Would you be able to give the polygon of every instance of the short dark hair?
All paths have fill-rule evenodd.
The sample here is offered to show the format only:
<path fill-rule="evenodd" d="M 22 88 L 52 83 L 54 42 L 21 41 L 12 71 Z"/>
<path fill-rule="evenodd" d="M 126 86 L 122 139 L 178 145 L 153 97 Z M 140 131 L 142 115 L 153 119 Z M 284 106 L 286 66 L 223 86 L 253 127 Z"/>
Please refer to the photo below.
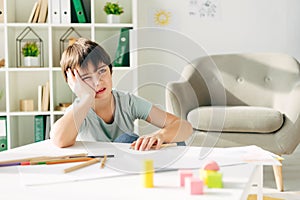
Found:
<path fill-rule="evenodd" d="M 86 69 L 89 63 L 91 62 L 95 67 L 96 68 L 101 63 L 103 63 L 109 66 L 111 74 L 112 72 L 112 66 L 110 57 L 108 53 L 98 44 L 97 43 L 87 39 L 83 38 L 78 38 L 73 44 L 69 45 L 63 53 L 60 61 L 61 69 L 63 73 L 65 79 L 67 82 L 67 75 L 66 73 L 69 68 L 73 71 L 73 70 L 77 68 Z"/>

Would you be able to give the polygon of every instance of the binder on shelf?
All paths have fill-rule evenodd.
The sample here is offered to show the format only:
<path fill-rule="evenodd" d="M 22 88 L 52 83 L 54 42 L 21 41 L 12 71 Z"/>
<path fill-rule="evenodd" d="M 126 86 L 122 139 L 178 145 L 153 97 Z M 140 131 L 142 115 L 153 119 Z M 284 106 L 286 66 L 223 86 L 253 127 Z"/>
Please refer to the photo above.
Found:
<path fill-rule="evenodd" d="M 71 1 L 69 0 L 60 0 L 60 11 L 61 23 L 66 24 L 71 23 Z"/>
<path fill-rule="evenodd" d="M 121 28 L 118 45 L 115 55 L 114 64 L 114 66 L 129 66 L 129 61 L 130 63 L 129 56 L 129 34 L 130 28 Z"/>
<path fill-rule="evenodd" d="M 86 19 L 83 7 L 81 0 L 72 0 L 72 5 L 73 3 L 74 8 L 77 18 L 78 23 L 86 23 Z"/>
<path fill-rule="evenodd" d="M 78 23 L 78 21 L 75 9 L 73 3 L 71 3 L 71 23 Z"/>
<path fill-rule="evenodd" d="M 4 21 L 4 7 L 3 0 L 0 0 L 0 23 L 3 23 Z"/>
<path fill-rule="evenodd" d="M 37 142 L 42 141 L 46 138 L 44 138 L 44 134 L 45 126 L 44 128 L 45 123 L 44 121 L 45 117 L 42 115 L 38 115 L 34 116 L 34 141 Z"/>
<path fill-rule="evenodd" d="M 0 151 L 8 150 L 7 149 L 7 124 L 6 117 L 4 116 L 0 116 Z"/>
<path fill-rule="evenodd" d="M 45 124 L 44 139 L 47 140 L 45 139 L 50 139 L 50 116 L 48 115 L 46 115 L 44 120 Z"/>
<path fill-rule="evenodd" d="M 48 0 L 41 0 L 40 13 L 38 19 L 38 23 L 45 23 L 47 21 L 48 9 Z"/>
<path fill-rule="evenodd" d="M 50 1 L 51 3 L 51 23 L 54 24 L 60 24 L 61 20 L 61 16 L 59 15 L 61 15 L 60 4 L 60 0 L 52 0 Z"/>
<path fill-rule="evenodd" d="M 82 2 L 83 6 L 86 19 L 87 24 L 88 23 L 91 23 L 91 0 L 82 0 Z"/>

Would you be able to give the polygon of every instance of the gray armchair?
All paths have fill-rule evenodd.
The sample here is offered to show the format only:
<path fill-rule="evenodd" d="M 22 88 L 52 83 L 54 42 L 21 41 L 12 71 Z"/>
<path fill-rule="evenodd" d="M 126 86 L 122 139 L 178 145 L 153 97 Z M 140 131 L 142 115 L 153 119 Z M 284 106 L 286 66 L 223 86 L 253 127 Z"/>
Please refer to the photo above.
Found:
<path fill-rule="evenodd" d="M 255 53 L 253 54 L 231 54 L 215 55 L 199 58 L 184 68 L 181 79 L 177 82 L 172 82 L 168 83 L 166 93 L 166 102 L 167 110 L 174 114 L 190 121 L 195 131 L 193 135 L 186 143 L 190 145 L 203 146 L 228 147 L 248 145 L 256 145 L 279 155 L 290 154 L 294 151 L 300 141 L 300 121 L 299 117 L 300 107 L 300 67 L 298 61 L 288 55 L 271 53 Z M 273 167 L 278 190 L 283 191 L 282 166 Z"/>

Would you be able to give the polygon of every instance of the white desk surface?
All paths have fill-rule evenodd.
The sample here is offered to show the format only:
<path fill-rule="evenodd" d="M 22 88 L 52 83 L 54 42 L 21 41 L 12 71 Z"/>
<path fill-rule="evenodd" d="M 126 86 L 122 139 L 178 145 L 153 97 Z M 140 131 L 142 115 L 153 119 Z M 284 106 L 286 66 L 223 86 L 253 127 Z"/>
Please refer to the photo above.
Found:
<path fill-rule="evenodd" d="M 183 188 L 179 188 L 179 176 L 177 170 L 162 172 L 156 172 L 154 175 L 154 188 L 144 188 L 142 182 L 142 175 L 138 173 L 112 177 L 100 177 L 90 180 L 78 180 L 54 183 L 40 184 L 29 186 L 23 183 L 26 178 L 22 172 L 27 166 L 0 167 L 0 199 L 28 199 L 32 200 L 49 199 L 53 200 L 66 199 L 128 199 L 194 199 L 217 200 L 225 199 L 235 200 L 246 199 L 247 193 L 250 189 L 253 178 L 257 170 L 257 166 L 250 164 L 239 164 L 241 165 L 227 166 L 220 167 L 223 174 L 224 189 L 212 189 L 204 188 L 204 195 L 191 195 Z M 49 141 L 45 141 L 36 143 L 17 148 L 0 153 L 0 161 L 4 160 L 8 160 L 25 157 L 51 155 L 64 155 L 72 153 L 80 153 L 86 151 L 90 152 L 95 151 L 95 146 L 99 147 L 104 146 L 108 150 L 104 143 L 88 143 L 84 145 L 80 142 L 69 148 L 60 149 L 56 147 Z M 108 160 L 113 161 L 117 161 L 120 157 L 120 152 L 116 152 L 116 157 Z M 81 177 L 83 177 L 89 168 L 83 168 L 81 171 Z M 127 144 L 115 144 L 114 147 L 119 146 L 128 148 Z M 167 151 L 175 151 L 182 147 L 172 147 Z M 42 174 L 44 179 L 50 178 L 50 174 Z M 71 164 L 60 164 L 55 166 L 63 167 Z M 107 168 L 114 166 L 115 165 L 107 163 Z M 54 166 L 44 165 L 45 169 Z M 196 175 L 199 169 L 194 169 Z M 36 174 L 37 178 L 42 175 Z M 99 171 L 100 174 L 106 171 Z M 158 154 L 163 156 L 163 152 Z"/>

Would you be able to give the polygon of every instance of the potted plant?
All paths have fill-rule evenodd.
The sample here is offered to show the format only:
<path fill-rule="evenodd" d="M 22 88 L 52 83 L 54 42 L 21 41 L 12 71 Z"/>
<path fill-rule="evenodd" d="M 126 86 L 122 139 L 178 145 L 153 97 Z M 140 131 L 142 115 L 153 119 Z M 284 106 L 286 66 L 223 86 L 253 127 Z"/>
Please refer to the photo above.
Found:
<path fill-rule="evenodd" d="M 105 7 L 104 5 L 104 10 L 107 15 L 107 23 L 119 23 L 120 21 L 120 15 L 124 12 L 123 7 L 120 6 L 119 3 L 115 2 L 117 3 L 110 2 L 106 2 Z"/>
<path fill-rule="evenodd" d="M 39 66 L 39 61 L 38 57 L 40 53 L 40 51 L 36 42 L 26 42 L 22 48 L 22 53 L 24 57 L 24 66 Z"/>

